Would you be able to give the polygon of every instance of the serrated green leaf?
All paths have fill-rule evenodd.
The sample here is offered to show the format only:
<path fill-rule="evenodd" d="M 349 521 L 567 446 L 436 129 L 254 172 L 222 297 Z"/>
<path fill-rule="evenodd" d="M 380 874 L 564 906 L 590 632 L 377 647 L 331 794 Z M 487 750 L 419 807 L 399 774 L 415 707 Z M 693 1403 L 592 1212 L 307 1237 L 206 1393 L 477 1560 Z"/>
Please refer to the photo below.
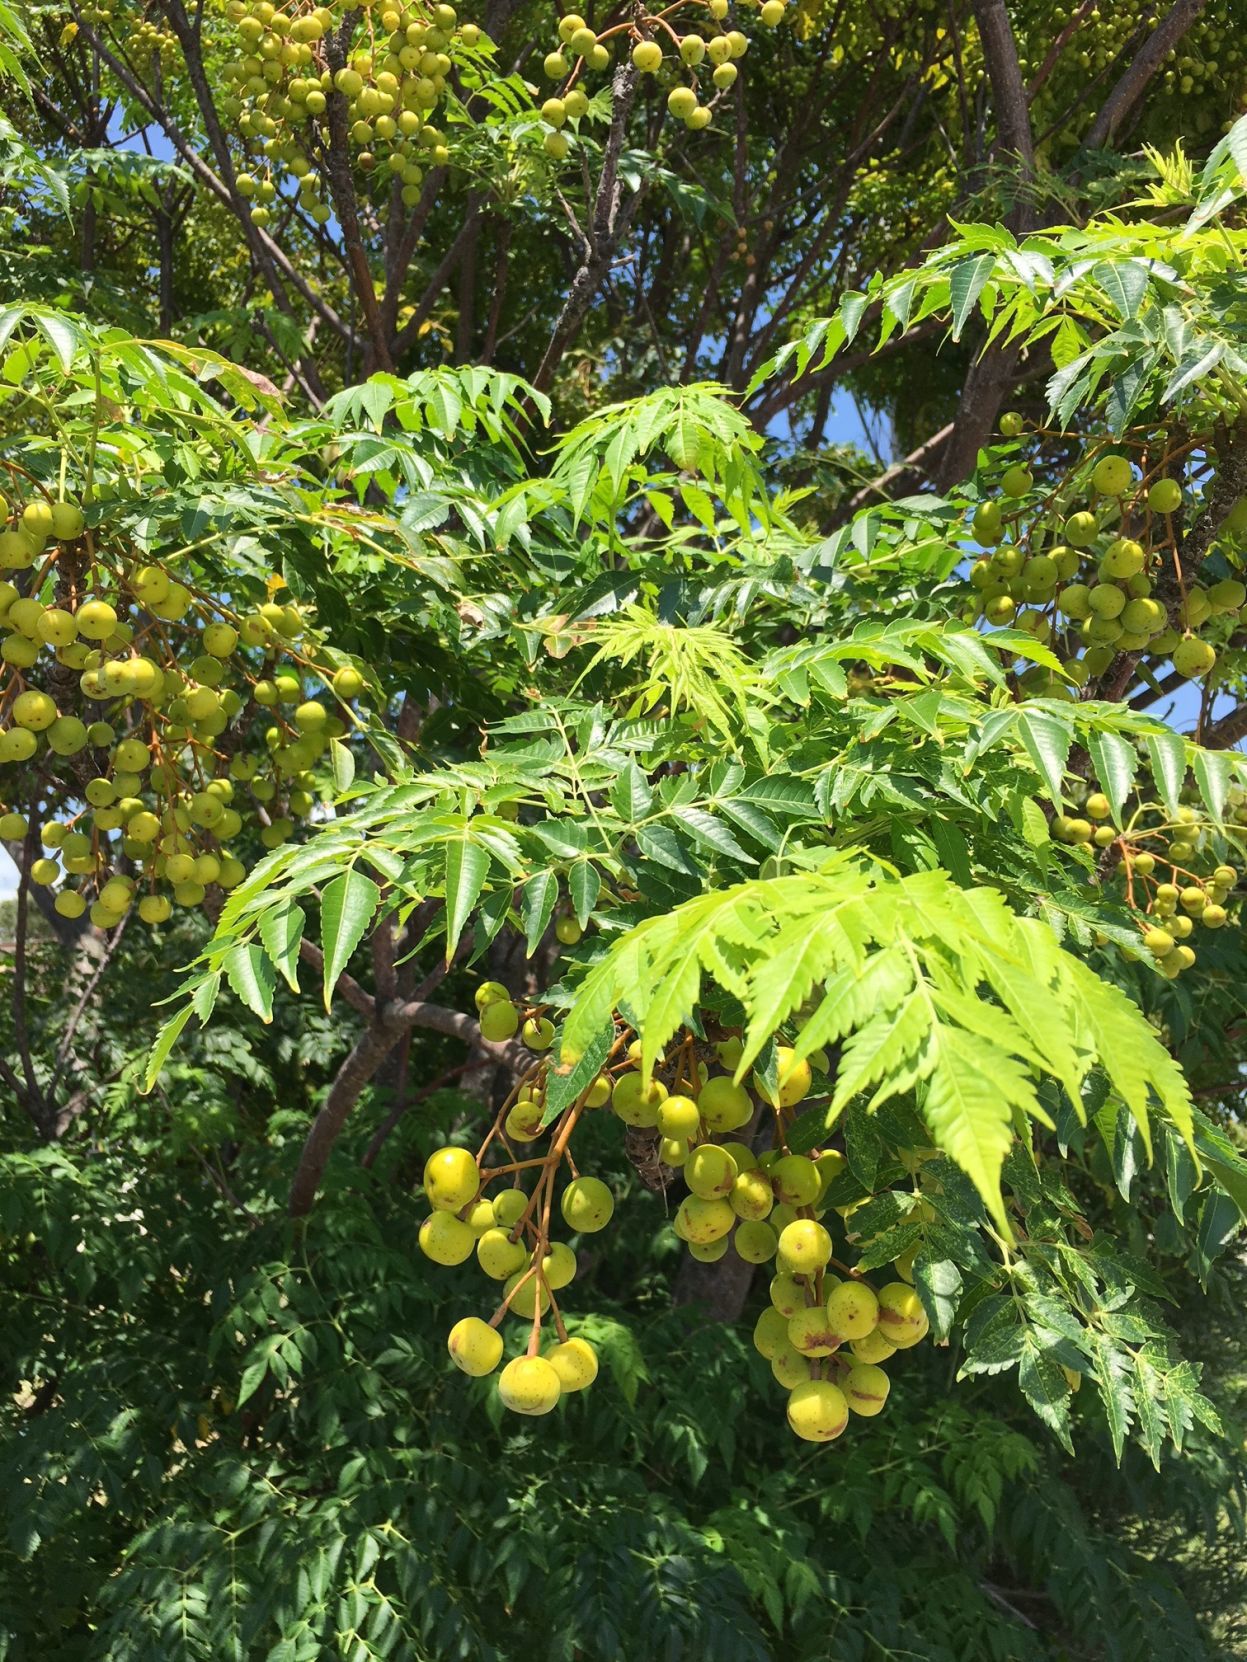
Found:
<path fill-rule="evenodd" d="M 334 988 L 375 913 L 380 900 L 380 888 L 357 868 L 350 868 L 325 886 L 321 904 L 321 937 L 323 956 L 323 986 L 325 1008 L 329 1008 Z"/>
<path fill-rule="evenodd" d="M 557 875 L 553 871 L 537 872 L 525 882 L 521 891 L 520 912 L 526 939 L 526 954 L 531 957 L 543 937 L 553 915 L 558 896 L 559 886 Z"/>
<path fill-rule="evenodd" d="M 481 894 L 491 863 L 490 855 L 484 848 L 470 841 L 464 833 L 446 844 L 444 859 L 444 888 L 446 915 L 446 962 L 450 962 L 468 918 Z"/>
<path fill-rule="evenodd" d="M 306 916 L 302 908 L 293 902 L 261 913 L 258 927 L 260 940 L 274 967 L 296 994 L 299 990 L 297 969 Z"/>
<path fill-rule="evenodd" d="M 273 965 L 260 946 L 252 944 L 240 944 L 226 955 L 223 965 L 224 974 L 236 996 L 267 1024 L 271 1022 L 275 976 Z"/>

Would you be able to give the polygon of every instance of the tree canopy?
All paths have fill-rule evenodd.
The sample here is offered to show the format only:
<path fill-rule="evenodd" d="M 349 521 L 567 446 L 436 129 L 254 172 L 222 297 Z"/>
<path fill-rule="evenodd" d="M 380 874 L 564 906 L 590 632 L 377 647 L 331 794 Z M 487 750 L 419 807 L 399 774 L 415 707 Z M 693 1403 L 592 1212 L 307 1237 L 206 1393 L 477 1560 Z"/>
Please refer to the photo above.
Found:
<path fill-rule="evenodd" d="M 0 1264 L 11 1300 L 3 1462 L 16 1502 L 0 1596 L 4 1657 L 469 1657 L 1112 1657 L 1164 1647 L 1231 1656 L 1242 1574 L 1196 1544 L 1242 1528 L 1241 1244 L 1247 689 L 1247 129 L 1232 7 L 705 2 L 558 17 L 499 0 L 471 18 L 448 5 L 40 4 L 0 11 L 0 431 L 0 833 L 19 874 L 2 941 Z"/>

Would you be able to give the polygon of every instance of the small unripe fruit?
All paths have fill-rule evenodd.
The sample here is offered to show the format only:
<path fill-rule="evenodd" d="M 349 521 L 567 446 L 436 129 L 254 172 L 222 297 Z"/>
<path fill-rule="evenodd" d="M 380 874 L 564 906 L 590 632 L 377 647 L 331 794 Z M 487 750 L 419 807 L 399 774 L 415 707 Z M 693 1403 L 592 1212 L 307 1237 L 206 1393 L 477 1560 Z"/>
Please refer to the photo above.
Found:
<path fill-rule="evenodd" d="M 851 1342 L 850 1349 L 855 1358 L 862 1363 L 875 1364 L 885 1361 L 895 1354 L 896 1347 L 889 1341 L 879 1328 L 875 1328 L 872 1332 Z"/>
<path fill-rule="evenodd" d="M 809 1092 L 812 1082 L 812 1070 L 807 1059 L 796 1060 L 791 1047 L 780 1046 L 777 1050 L 778 1094 L 771 1094 L 755 1072 L 752 1083 L 759 1096 L 772 1106 L 790 1107 L 802 1101 Z"/>
<path fill-rule="evenodd" d="M 598 1362 L 596 1353 L 591 1345 L 583 1338 L 573 1337 L 554 1346 L 547 1352 L 545 1358 L 556 1374 L 563 1392 L 574 1392 L 585 1388 L 593 1383 L 598 1374 Z"/>
<path fill-rule="evenodd" d="M 801 1155 L 787 1155 L 776 1161 L 770 1168 L 768 1173 L 776 1195 L 780 1201 L 797 1207 L 810 1205 L 817 1199 L 822 1186 L 818 1169 L 814 1162 Z"/>
<path fill-rule="evenodd" d="M 738 1223 L 732 1239 L 738 1256 L 747 1262 L 757 1264 L 768 1262 L 777 1255 L 778 1240 L 775 1232 L 768 1223 L 761 1221 L 744 1221 Z"/>
<path fill-rule="evenodd" d="M 519 1010 L 508 1000 L 487 1004 L 481 1011 L 479 1020 L 482 1037 L 488 1041 L 496 1043 L 504 1041 L 514 1036 L 519 1028 Z"/>
<path fill-rule="evenodd" d="M 1196 678 L 1207 674 L 1215 665 L 1217 656 L 1214 648 L 1207 642 L 1195 636 L 1188 636 L 1181 640 L 1172 652 L 1173 668 L 1184 678 Z"/>
<path fill-rule="evenodd" d="M 736 1165 L 730 1154 L 719 1145 L 703 1143 L 692 1152 L 685 1168 L 685 1179 L 693 1195 L 706 1200 L 721 1200 L 731 1193 L 738 1175 Z"/>
<path fill-rule="evenodd" d="M 433 1261 L 446 1266 L 461 1264 L 471 1255 L 475 1245 L 475 1238 L 469 1225 L 446 1210 L 436 1210 L 423 1220 L 419 1232 L 419 1245 L 422 1252 Z"/>
<path fill-rule="evenodd" d="M 499 1397 L 505 1406 L 515 1412 L 529 1416 L 539 1416 L 551 1412 L 558 1402 L 562 1393 L 562 1387 L 559 1375 L 549 1361 L 541 1357 L 520 1357 L 508 1363 L 499 1378 L 498 1389 Z"/>
<path fill-rule="evenodd" d="M 633 64 L 639 71 L 652 73 L 657 71 L 661 66 L 663 56 L 661 47 L 656 41 L 641 41 L 633 48 L 632 55 Z"/>
<path fill-rule="evenodd" d="M 1111 455 L 1102 458 L 1096 465 L 1092 474 L 1092 482 L 1094 487 L 1100 494 L 1108 496 L 1119 496 L 1125 492 L 1131 484 L 1133 476 L 1130 462 L 1124 457 Z"/>
<path fill-rule="evenodd" d="M 799 1353 L 809 1356 L 819 1356 L 830 1355 L 840 1344 L 841 1338 L 832 1325 L 826 1310 L 820 1305 L 801 1309 L 789 1319 L 787 1329 L 788 1341 Z"/>
<path fill-rule="evenodd" d="M 736 1221 L 735 1215 L 726 1201 L 721 1199 L 706 1199 L 691 1193 L 681 1203 L 676 1215 L 677 1233 L 689 1243 L 706 1244 L 726 1238 Z"/>
<path fill-rule="evenodd" d="M 830 1259 L 832 1247 L 831 1239 L 826 1229 L 814 1219 L 798 1219 L 786 1225 L 779 1237 L 779 1250 L 784 1263 L 797 1273 L 809 1274 L 824 1266 Z"/>
<path fill-rule="evenodd" d="M 563 1241 L 551 1242 L 549 1249 L 542 1261 L 542 1272 L 547 1286 L 554 1291 L 560 1290 L 574 1279 L 577 1267 L 576 1253 Z"/>
<path fill-rule="evenodd" d="M 800 1310 L 807 1307 L 808 1303 L 803 1285 L 793 1277 L 781 1272 L 772 1278 L 769 1288 L 769 1295 L 772 1306 L 785 1317 L 790 1318 Z"/>
<path fill-rule="evenodd" d="M 1156 513 L 1173 514 L 1182 504 L 1182 489 L 1176 481 L 1168 479 L 1162 479 L 1155 482 L 1150 489 L 1147 498 L 1149 508 Z"/>
<path fill-rule="evenodd" d="M 1098 533 L 1098 524 L 1095 514 L 1084 510 L 1075 513 L 1066 520 L 1063 529 L 1064 540 L 1076 548 L 1087 548 L 1093 543 Z"/>
<path fill-rule="evenodd" d="M 725 1075 L 711 1078 L 698 1093 L 697 1104 L 702 1117 L 711 1129 L 717 1131 L 731 1131 L 745 1125 L 753 1115 L 753 1104 L 746 1090 Z"/>
<path fill-rule="evenodd" d="M 878 1295 L 878 1328 L 893 1346 L 899 1349 L 905 1349 L 917 1344 L 929 1331 L 929 1322 L 916 1290 L 899 1281 L 885 1286 Z"/>
<path fill-rule="evenodd" d="M 610 1221 L 614 1208 L 613 1196 L 605 1183 L 593 1177 L 579 1177 L 568 1184 L 561 1197 L 561 1210 L 564 1220 L 573 1231 L 579 1233 L 591 1233 L 599 1231 Z"/>
<path fill-rule="evenodd" d="M 575 917 L 560 917 L 556 922 L 555 929 L 556 937 L 561 944 L 571 946 L 578 944 L 583 935 L 583 930 Z"/>
<path fill-rule="evenodd" d="M 491 1203 L 495 1222 L 498 1227 L 509 1230 L 514 1227 L 524 1213 L 528 1203 L 528 1197 L 522 1189 L 510 1188 L 498 1192 Z"/>
<path fill-rule="evenodd" d="M 503 1341 L 500 1334 L 480 1318 L 468 1317 L 460 1320 L 452 1328 L 448 1337 L 447 1346 L 451 1359 L 463 1373 L 479 1378 L 492 1372 L 500 1360 L 503 1352 Z"/>
<path fill-rule="evenodd" d="M 874 1330 L 879 1320 L 879 1303 L 872 1289 L 862 1282 L 850 1281 L 834 1288 L 827 1301 L 827 1310 L 829 1321 L 842 1342 L 863 1338 Z"/>
<path fill-rule="evenodd" d="M 1024 429 L 1024 419 L 1020 413 L 1013 411 L 1005 411 L 999 418 L 999 430 L 1003 437 L 1018 437 Z"/>
<path fill-rule="evenodd" d="M 444 1146 L 429 1156 L 423 1171 L 423 1188 L 431 1204 L 439 1211 L 456 1212 L 475 1199 L 480 1187 L 480 1177 L 475 1158 L 465 1149 Z"/>
<path fill-rule="evenodd" d="M 789 1346 L 788 1333 L 788 1318 L 779 1310 L 773 1307 L 762 1311 L 755 1324 L 752 1337 L 754 1348 L 769 1360 L 773 1359 Z"/>
<path fill-rule="evenodd" d="M 667 1096 L 667 1088 L 655 1079 L 646 1087 L 639 1072 L 622 1074 L 613 1087 L 611 1102 L 612 1109 L 625 1123 L 640 1128 L 654 1128 L 657 1124 L 658 1109 Z"/>
<path fill-rule="evenodd" d="M 529 1049 L 538 1052 L 543 1052 L 549 1049 L 553 1043 L 555 1030 L 552 1023 L 547 1018 L 530 1018 L 524 1022 L 521 1032 L 521 1039 Z"/>
<path fill-rule="evenodd" d="M 788 1422 L 794 1433 L 803 1440 L 818 1442 L 830 1441 L 842 1434 L 847 1424 L 848 1410 L 844 1393 L 830 1381 L 808 1380 L 797 1385 L 790 1394 L 787 1410 Z"/>
<path fill-rule="evenodd" d="M 688 1141 L 697 1135 L 701 1121 L 700 1111 L 695 1101 L 685 1095 L 669 1096 L 658 1108 L 657 1124 L 664 1137 Z"/>
<path fill-rule="evenodd" d="M 769 1215 L 774 1205 L 774 1197 L 770 1181 L 760 1170 L 752 1169 L 739 1173 L 733 1184 L 728 1199 L 737 1216 L 748 1221 L 756 1221 L 764 1219 Z"/>
<path fill-rule="evenodd" d="M 478 1262 L 483 1272 L 492 1279 L 504 1281 L 528 1263 L 529 1251 L 522 1241 L 512 1241 L 506 1230 L 497 1226 L 488 1228 L 475 1243 L 475 1250 Z"/>
<path fill-rule="evenodd" d="M 1006 496 L 1017 498 L 1025 495 L 1033 486 L 1033 476 L 1027 468 L 1018 463 L 1006 469 L 1001 479 L 1001 488 Z"/>
<path fill-rule="evenodd" d="M 850 1410 L 864 1417 L 873 1417 L 881 1411 L 886 1401 L 890 1385 L 888 1377 L 879 1366 L 862 1364 L 851 1368 L 844 1386 L 844 1396 Z"/>

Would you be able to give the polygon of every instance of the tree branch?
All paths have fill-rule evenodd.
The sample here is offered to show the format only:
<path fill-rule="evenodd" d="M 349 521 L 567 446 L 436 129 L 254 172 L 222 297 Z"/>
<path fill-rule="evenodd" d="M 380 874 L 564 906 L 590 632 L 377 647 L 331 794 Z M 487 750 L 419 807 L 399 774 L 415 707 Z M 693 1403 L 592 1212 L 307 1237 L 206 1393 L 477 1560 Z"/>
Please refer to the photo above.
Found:
<path fill-rule="evenodd" d="M 1109 143 L 1128 116 L 1164 60 L 1188 31 L 1205 7 L 1207 0 L 1179 0 L 1134 56 L 1104 102 L 1084 141 L 1084 147 L 1089 149 L 1102 148 Z"/>
<path fill-rule="evenodd" d="M 609 268 L 620 236 L 630 215 L 621 211 L 621 188 L 618 169 L 627 123 L 636 94 L 639 73 L 629 59 L 616 68 L 612 83 L 612 124 L 604 147 L 602 167 L 587 230 L 590 246 L 575 275 L 543 357 L 531 382 L 541 392 L 548 388 L 567 349 L 575 337 Z"/>

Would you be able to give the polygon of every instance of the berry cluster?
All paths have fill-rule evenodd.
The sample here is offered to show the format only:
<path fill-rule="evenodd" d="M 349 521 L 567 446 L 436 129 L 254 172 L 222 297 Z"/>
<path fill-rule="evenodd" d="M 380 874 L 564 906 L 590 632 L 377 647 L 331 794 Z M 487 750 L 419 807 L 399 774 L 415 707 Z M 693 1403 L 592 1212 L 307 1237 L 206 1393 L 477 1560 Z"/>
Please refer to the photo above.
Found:
<path fill-rule="evenodd" d="M 1175 521 L 1185 507 L 1183 488 L 1158 465 L 1145 465 L 1140 479 L 1127 455 L 1101 455 L 1089 472 L 1090 501 L 1079 508 L 1051 506 L 1051 515 L 1020 504 L 1034 492 L 1031 469 L 1019 461 L 1005 470 L 1000 481 L 1002 496 L 984 499 L 972 516 L 974 541 L 993 551 L 974 562 L 969 579 L 978 596 L 970 617 L 1022 630 L 1059 652 L 1069 681 L 1036 666 L 1020 678 L 1024 688 L 1051 696 L 1076 697 L 1076 688 L 1107 669 L 1118 653 L 1132 652 L 1157 665 L 1169 662 L 1182 678 L 1207 677 L 1214 669 L 1247 600 L 1247 585 L 1232 575 L 1182 589 L 1175 623 L 1154 591 L 1163 572 L 1177 569 Z M 1247 537 L 1247 499 L 1242 500 L 1223 529 L 1229 546 Z M 1010 411 L 1000 421 L 1005 438 L 1021 435 L 1023 419 Z M 1221 558 L 1228 564 L 1229 547 L 1222 547 Z"/>
<path fill-rule="evenodd" d="M 300 608 L 274 600 L 237 613 L 221 598 L 200 594 L 133 550 L 112 547 L 75 502 L 47 498 L 25 482 L 24 497 L 0 505 L 0 570 L 13 574 L 0 585 L 0 838 L 19 840 L 34 819 L 48 855 L 30 862 L 29 880 L 40 886 L 58 885 L 56 912 L 112 928 L 133 905 L 147 923 L 161 923 L 179 906 L 201 906 L 212 886 L 227 890 L 242 881 L 246 868 L 232 848 L 250 821 L 263 848 L 276 848 L 317 808 L 322 789 L 315 770 L 331 741 L 348 732 L 342 714 L 308 692 L 305 679 L 312 676 L 344 706 L 364 692 L 364 678 L 352 666 L 325 666 Z"/>
<path fill-rule="evenodd" d="M 443 135 L 430 119 L 445 95 L 454 52 L 478 48 L 483 36 L 475 24 L 460 24 L 451 4 L 385 4 L 357 9 L 344 4 L 275 6 L 270 0 L 229 0 L 228 15 L 236 23 L 244 55 L 225 69 L 229 92 L 221 105 L 244 139 L 256 144 L 266 163 L 263 174 L 239 173 L 238 191 L 254 200 L 252 218 L 266 225 L 278 190 L 272 172 L 278 167 L 297 179 L 301 204 L 316 223 L 328 221 L 331 210 L 322 193 L 330 148 L 334 98 L 340 99 L 347 139 L 363 171 L 382 167 L 401 182 L 402 200 L 410 207 L 418 200 L 425 166 L 446 164 L 450 156 Z"/>
<path fill-rule="evenodd" d="M 829 1441 L 844 1431 L 850 1413 L 876 1415 L 886 1400 L 889 1380 L 879 1364 L 926 1336 L 928 1321 L 910 1281 L 912 1257 L 896 1266 L 903 1279 L 875 1291 L 858 1272 L 832 1258 L 833 1240 L 824 1223 L 829 1187 L 845 1166 L 843 1156 L 831 1149 L 811 1156 L 790 1153 L 785 1139 L 794 1110 L 813 1090 L 814 1068 L 786 1047 L 778 1047 L 775 1078 L 738 1079 L 742 1041 L 733 1034 L 710 1046 L 689 1032 L 647 1079 L 641 1069 L 641 1044 L 621 1029 L 604 1068 L 563 1112 L 547 1117 L 548 1062 L 535 1062 L 508 1097 L 476 1156 L 453 1146 L 436 1151 L 425 1166 L 424 1189 L 433 1209 L 420 1228 L 420 1247 L 434 1262 L 459 1265 L 474 1254 L 482 1272 L 503 1283 L 502 1300 L 488 1321 L 466 1316 L 452 1327 L 447 1347 L 456 1366 L 475 1376 L 494 1372 L 506 1348 L 498 1327 L 508 1312 L 529 1323 L 528 1344 L 501 1372 L 498 1388 L 503 1405 L 529 1415 L 552 1411 L 563 1393 L 591 1384 L 599 1365 L 591 1344 L 567 1333 L 556 1295 L 574 1279 L 578 1262 L 572 1246 L 549 1235 L 557 1178 L 564 1164 L 571 1175 L 558 1200 L 562 1218 L 573 1235 L 598 1232 L 611 1220 L 615 1201 L 605 1182 L 576 1170 L 569 1144 L 582 1111 L 608 1106 L 628 1129 L 631 1156 L 641 1170 L 647 1141 L 662 1185 L 682 1179 L 686 1189 L 673 1223 L 694 1258 L 714 1262 L 732 1248 L 749 1264 L 778 1263 L 770 1304 L 755 1328 L 754 1343 L 789 1394 L 788 1419 L 795 1434 L 809 1441 Z M 482 1035 L 494 1041 L 519 1033 L 538 1055 L 552 1047 L 555 1029 L 540 1013 L 525 1018 L 500 983 L 486 982 L 476 992 Z M 548 1136 L 546 1153 L 520 1160 L 511 1145 L 532 1143 Z M 542 1350 L 543 1322 L 552 1314 L 556 1340 Z M 509 1156 L 496 1164 L 487 1157 L 495 1144 Z M 486 1191 L 501 1178 L 512 1184 L 490 1197 Z"/>
<path fill-rule="evenodd" d="M 631 61 L 642 74 L 658 76 L 671 69 L 679 79 L 667 92 L 667 110 L 693 132 L 703 130 L 712 123 L 712 104 L 700 102 L 705 82 L 709 82 L 712 99 L 731 88 L 738 76 L 737 62 L 746 52 L 749 40 L 741 30 L 720 28 L 729 11 L 729 0 L 696 0 L 697 10 L 704 10 L 713 32 L 688 31 L 681 36 L 672 20 L 695 4 L 695 0 L 679 0 L 659 13 L 630 18 L 598 32 L 576 13 L 563 16 L 558 27 L 558 42 L 545 57 L 542 70 L 548 79 L 562 84 L 559 92 L 542 103 L 541 114 L 549 129 L 544 148 L 558 160 L 567 155 L 568 141 L 561 131 L 568 120 L 577 120 L 588 111 L 588 98 L 580 83 L 590 73 L 603 71 L 612 64 L 612 39 L 623 34 L 631 43 Z M 760 6 L 760 18 L 767 27 L 776 27 L 786 13 L 785 0 L 767 0 Z"/>

